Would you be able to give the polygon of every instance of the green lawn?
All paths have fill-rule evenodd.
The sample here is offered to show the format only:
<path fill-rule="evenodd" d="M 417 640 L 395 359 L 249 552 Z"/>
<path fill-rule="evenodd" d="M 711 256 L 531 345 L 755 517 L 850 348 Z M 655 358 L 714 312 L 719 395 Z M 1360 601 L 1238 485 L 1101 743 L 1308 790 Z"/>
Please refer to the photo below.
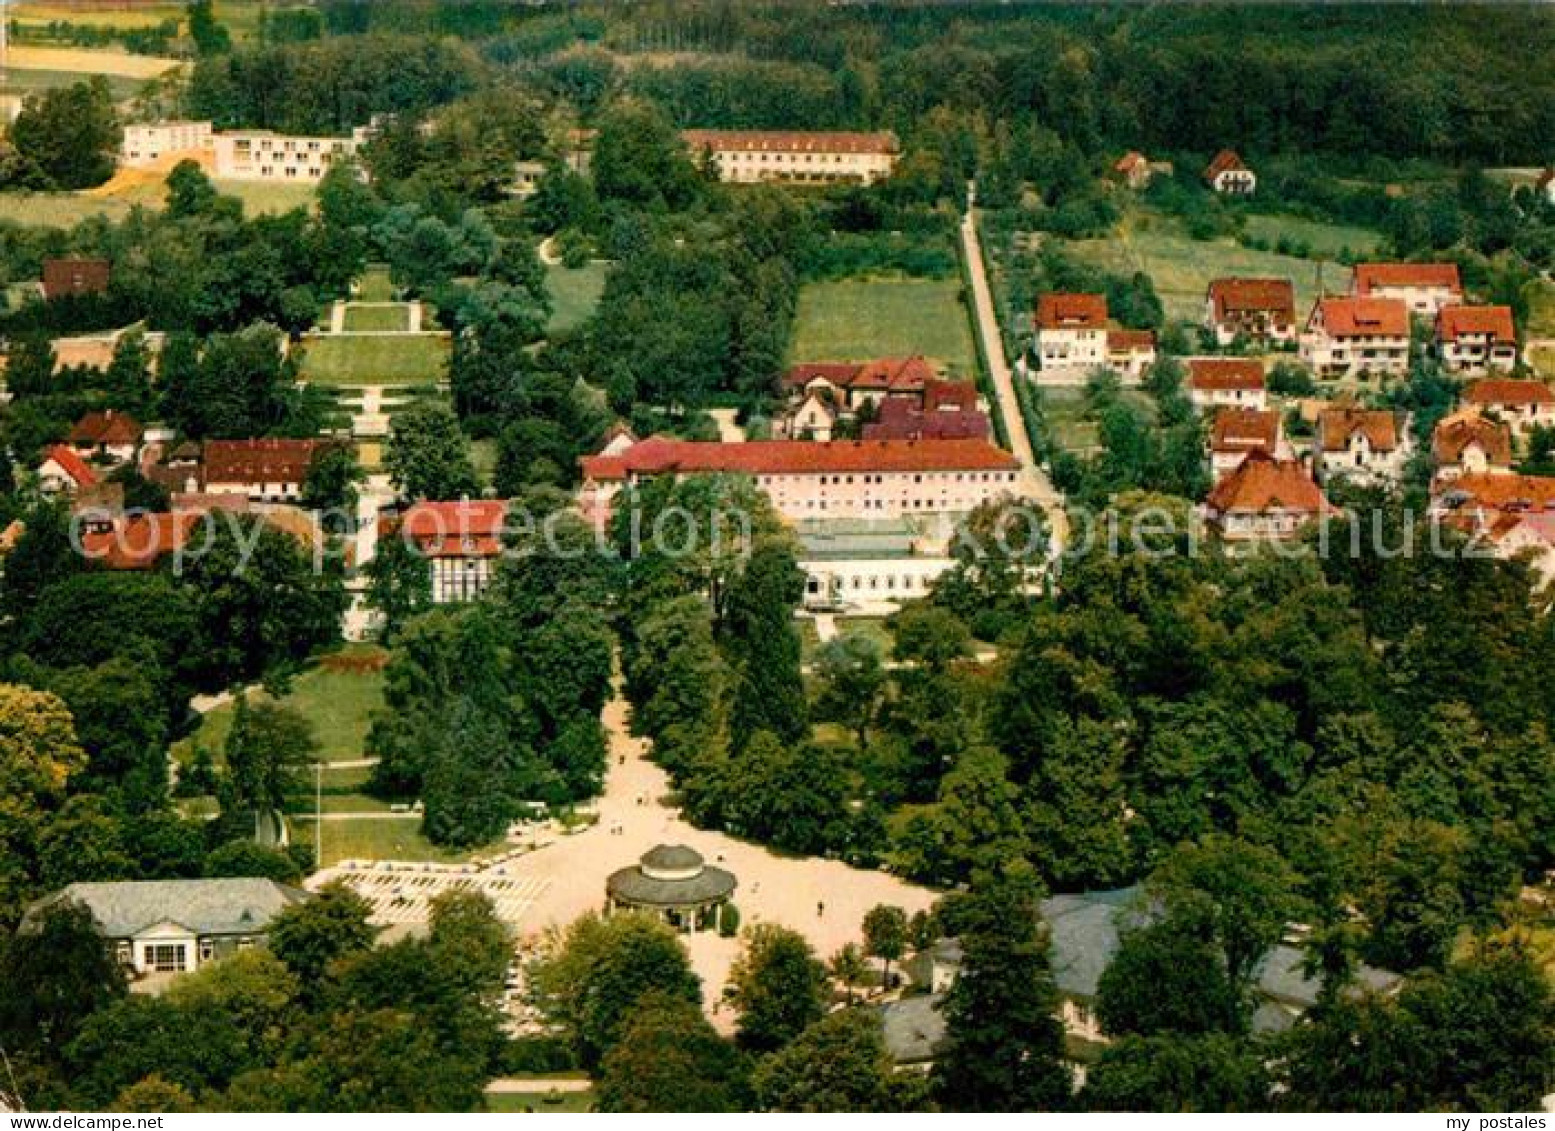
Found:
<path fill-rule="evenodd" d="M 28 225 L 51 227 L 72 227 L 89 218 L 102 217 L 112 221 L 122 220 L 136 205 L 159 210 L 165 202 L 165 185 L 159 180 L 146 182 L 109 195 L 95 196 L 84 193 L 0 193 L 0 219 Z M 291 184 L 265 184 L 225 180 L 214 181 L 219 192 L 242 200 L 246 215 L 278 214 L 300 207 L 310 207 L 315 196 L 311 186 Z"/>
<path fill-rule="evenodd" d="M 800 291 L 795 341 L 790 355 L 797 361 L 836 360 L 864 360 L 879 357 L 919 354 L 941 363 L 953 372 L 967 376 L 975 371 L 975 355 L 967 314 L 959 299 L 960 280 L 856 279 L 807 284 Z"/>
<path fill-rule="evenodd" d="M 532 1094 L 490 1093 L 486 1094 L 486 1104 L 489 1111 L 499 1113 L 586 1113 L 592 1111 L 596 1102 L 595 1094 L 591 1089 L 585 1091 Z"/>
<path fill-rule="evenodd" d="M 457 863 L 467 860 L 483 850 L 465 852 L 438 848 L 421 835 L 421 816 L 408 814 L 402 817 L 349 820 L 327 820 L 322 823 L 322 860 L 325 867 L 346 859 L 372 860 L 386 859 Z M 308 813 L 295 813 L 288 818 L 294 843 L 313 845 L 318 825 Z M 326 812 L 331 811 L 326 798 Z"/>
<path fill-rule="evenodd" d="M 1243 247 L 1230 238 L 1211 241 L 1192 241 L 1171 219 L 1150 215 L 1137 215 L 1126 219 L 1118 234 L 1108 239 L 1067 241 L 1065 247 L 1077 258 L 1114 273 L 1127 274 L 1142 271 L 1150 275 L 1169 318 L 1197 322 L 1203 319 L 1206 288 L 1212 279 L 1227 276 L 1280 277 L 1291 279 L 1295 287 L 1298 315 L 1303 317 L 1317 296 L 1320 270 L 1317 262 Z M 1330 289 L 1343 284 L 1348 270 L 1331 262 L 1323 268 L 1323 280 Z"/>
<path fill-rule="evenodd" d="M 403 332 L 408 330 L 410 325 L 410 308 L 405 304 L 383 305 L 363 305 L 351 302 L 346 308 L 344 326 L 345 331 L 384 331 Z"/>
<path fill-rule="evenodd" d="M 1307 245 L 1314 255 L 1335 257 L 1345 250 L 1356 255 L 1368 255 L 1377 251 L 1382 241 L 1381 234 L 1373 229 L 1356 226 L 1334 224 L 1288 216 L 1254 214 L 1247 217 L 1247 233 L 1269 242 L 1272 247 L 1281 237 Z"/>
<path fill-rule="evenodd" d="M 1099 428 L 1095 422 L 1085 419 L 1084 390 L 1079 388 L 1056 387 L 1043 389 L 1041 395 L 1044 414 L 1062 449 L 1082 455 L 1091 453 L 1099 444 Z M 1154 405 L 1148 396 L 1135 389 L 1123 391 L 1123 397 L 1153 417 Z"/>
<path fill-rule="evenodd" d="M 4 83 L 0 93 L 18 96 L 41 92 L 82 82 L 95 76 L 88 72 L 11 67 L 6 71 Z M 106 79 L 112 96 L 117 100 L 133 98 L 147 80 L 119 75 L 106 74 L 101 76 Z"/>
<path fill-rule="evenodd" d="M 306 340 L 302 375 L 304 379 L 327 384 L 428 384 L 442 379 L 445 375 L 449 345 L 447 337 L 431 334 L 381 337 L 314 336 Z"/>
<path fill-rule="evenodd" d="M 1531 281 L 1526 287 L 1524 292 L 1528 303 L 1528 315 L 1525 331 L 1531 337 L 1555 337 L 1555 283 L 1543 279 Z"/>
<path fill-rule="evenodd" d="M 383 673 L 353 673 L 330 671 L 318 665 L 297 677 L 282 702 L 302 713 L 309 720 L 320 747 L 320 757 L 325 762 L 350 761 L 362 758 L 370 713 L 383 703 Z M 226 705 L 207 712 L 198 731 L 174 746 L 174 757 L 187 762 L 198 743 L 219 756 L 230 726 L 233 707 Z M 353 776 L 325 782 L 332 786 L 360 785 L 365 779 L 365 770 L 330 772 Z"/>
<path fill-rule="evenodd" d="M 582 268 L 572 269 L 557 265 L 546 267 L 547 283 L 553 303 L 553 311 L 547 327 L 551 330 L 569 330 L 581 325 L 592 315 L 598 304 L 611 265 L 604 262 L 592 262 Z"/>
<path fill-rule="evenodd" d="M 280 214 L 299 208 L 311 209 L 315 202 L 315 189 L 313 185 L 282 182 L 256 182 L 214 178 L 213 182 L 220 194 L 238 197 L 243 203 L 246 216 Z"/>
<path fill-rule="evenodd" d="M 366 302 L 394 301 L 397 297 L 388 268 L 382 265 L 369 265 L 358 282 L 358 300 Z"/>

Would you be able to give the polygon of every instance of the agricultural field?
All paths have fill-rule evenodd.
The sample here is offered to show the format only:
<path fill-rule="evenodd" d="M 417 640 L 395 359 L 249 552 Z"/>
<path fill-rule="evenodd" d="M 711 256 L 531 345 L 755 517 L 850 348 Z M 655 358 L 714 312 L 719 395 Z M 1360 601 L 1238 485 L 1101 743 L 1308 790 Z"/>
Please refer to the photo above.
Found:
<path fill-rule="evenodd" d="M 921 354 L 961 376 L 975 372 L 975 354 L 967 313 L 958 296 L 962 285 L 958 279 L 934 280 L 899 278 L 871 278 L 805 284 L 800 291 L 795 339 L 790 356 L 796 360 L 864 360 L 877 357 Z"/>
<path fill-rule="evenodd" d="M 10 5 L 12 19 L 21 25 L 46 24 L 56 21 L 122 30 L 154 27 L 170 19 L 184 20 L 185 4 L 174 0 L 141 0 L 130 7 L 105 9 L 97 11 L 81 10 L 47 0 L 17 0 Z M 265 0 L 215 0 L 216 20 L 226 25 L 235 40 L 242 41 L 257 36 L 259 17 Z"/>
<path fill-rule="evenodd" d="M 397 385 L 417 385 L 437 382 L 445 377 L 449 343 L 447 336 L 436 334 L 404 335 L 362 337 L 318 335 L 308 337 L 304 342 L 303 379 L 324 384 L 349 385 L 374 384 Z"/>
<path fill-rule="evenodd" d="M 31 225 L 58 227 L 71 227 L 89 218 L 101 217 L 114 221 L 122 219 L 136 206 L 159 210 L 165 202 L 165 183 L 161 177 L 134 178 L 128 175 L 136 171 L 125 170 L 107 185 L 80 193 L 0 193 L 0 219 Z M 313 187 L 307 185 L 258 183 L 217 179 L 214 183 L 220 193 L 241 199 L 246 215 L 279 214 L 300 207 L 311 207 L 314 199 Z"/>
<path fill-rule="evenodd" d="M 553 303 L 553 310 L 547 329 L 554 331 L 575 329 L 591 316 L 598 305 L 610 266 L 607 262 L 595 261 L 581 268 L 573 269 L 558 265 L 546 266 L 547 284 Z"/>
<path fill-rule="evenodd" d="M 6 72 L 4 81 L 0 85 L 0 96 L 14 99 L 60 87 L 70 86 L 90 77 L 96 72 L 45 68 L 20 69 L 14 66 Z M 112 97 L 121 100 L 132 98 L 140 89 L 146 79 L 112 74 L 106 76 Z"/>
<path fill-rule="evenodd" d="M 364 305 L 360 303 L 350 303 L 345 309 L 344 328 L 347 332 L 407 332 L 410 327 L 410 310 L 406 304 L 380 305 Z"/>
<path fill-rule="evenodd" d="M 1316 261 L 1246 248 L 1229 238 L 1203 242 L 1189 238 L 1174 220 L 1156 215 L 1136 214 L 1125 219 L 1117 234 L 1107 239 L 1066 241 L 1066 248 L 1078 259 L 1114 273 L 1127 274 L 1142 271 L 1150 275 L 1170 320 L 1201 321 L 1207 285 L 1214 278 L 1226 276 L 1263 276 L 1291 278 L 1295 288 L 1298 314 L 1306 313 L 1323 285 L 1338 286 L 1349 272 L 1336 262 L 1320 266 Z"/>

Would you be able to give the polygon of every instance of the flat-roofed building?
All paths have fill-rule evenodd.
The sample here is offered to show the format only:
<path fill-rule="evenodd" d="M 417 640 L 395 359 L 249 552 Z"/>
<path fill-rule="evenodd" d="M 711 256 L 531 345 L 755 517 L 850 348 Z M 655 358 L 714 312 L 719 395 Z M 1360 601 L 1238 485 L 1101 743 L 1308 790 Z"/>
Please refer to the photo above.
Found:
<path fill-rule="evenodd" d="M 120 165 L 131 168 L 142 168 L 152 166 L 174 154 L 198 154 L 211 152 L 213 144 L 213 130 L 211 121 L 184 121 L 176 120 L 151 123 L 133 123 L 125 126 L 120 152 Z"/>
<path fill-rule="evenodd" d="M 319 137 L 283 135 L 263 130 L 222 132 L 214 136 L 214 173 L 217 178 L 237 180 L 318 183 L 336 163 L 356 157 L 363 135 L 348 137 Z"/>

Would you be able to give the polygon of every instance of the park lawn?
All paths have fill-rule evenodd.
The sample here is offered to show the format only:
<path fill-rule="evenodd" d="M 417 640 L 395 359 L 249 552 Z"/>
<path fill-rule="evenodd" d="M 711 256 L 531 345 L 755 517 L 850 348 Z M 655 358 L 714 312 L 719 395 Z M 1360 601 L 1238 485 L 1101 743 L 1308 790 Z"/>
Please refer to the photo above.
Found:
<path fill-rule="evenodd" d="M 598 305 L 610 267 L 608 262 L 594 261 L 581 268 L 573 269 L 558 265 L 546 266 L 547 285 L 553 304 L 553 309 L 547 328 L 552 331 L 576 329 L 591 317 Z"/>
<path fill-rule="evenodd" d="M 300 208 L 311 210 L 316 202 L 315 185 L 281 182 L 266 182 L 213 178 L 213 183 L 220 194 L 238 197 L 243 203 L 245 216 L 278 215 Z"/>
<path fill-rule="evenodd" d="M 396 301 L 397 297 L 392 279 L 387 267 L 381 264 L 374 264 L 367 267 L 357 283 L 357 300 L 364 302 L 379 302 Z"/>
<path fill-rule="evenodd" d="M 302 375 L 303 379 L 324 384 L 430 384 L 442 380 L 445 375 L 449 344 L 446 335 L 422 334 L 375 337 L 312 336 L 306 339 Z"/>
<path fill-rule="evenodd" d="M 289 692 L 280 700 L 283 704 L 300 712 L 311 724 L 320 749 L 320 758 L 326 762 L 352 761 L 362 758 L 371 712 L 383 704 L 384 675 L 380 672 L 370 673 L 338 672 L 315 666 L 294 679 Z M 226 704 L 207 712 L 195 733 L 174 745 L 174 757 L 185 763 L 191 759 L 196 745 L 203 745 L 219 758 L 231 724 L 233 706 Z M 264 692 L 251 692 L 251 699 L 258 699 Z"/>
<path fill-rule="evenodd" d="M 480 852 L 445 849 L 434 845 L 421 834 L 421 816 L 414 814 L 384 818 L 369 815 L 357 820 L 345 819 L 314 822 L 309 813 L 293 813 L 289 818 L 291 836 L 294 843 L 313 845 L 317 825 L 322 825 L 322 865 L 326 867 L 345 859 L 372 860 L 392 859 L 444 863 L 461 863 Z"/>
<path fill-rule="evenodd" d="M 593 1089 L 581 1091 L 544 1093 L 486 1093 L 485 1100 L 488 1111 L 496 1113 L 587 1113 L 593 1110 L 597 1101 Z"/>
<path fill-rule="evenodd" d="M 1247 217 L 1247 232 L 1273 245 L 1282 237 L 1307 245 L 1313 254 L 1334 258 L 1346 251 L 1357 256 L 1374 254 L 1382 243 L 1382 235 L 1376 230 L 1360 226 L 1336 224 L 1285 215 L 1252 214 Z"/>
<path fill-rule="evenodd" d="M 960 300 L 961 283 L 956 279 L 869 278 L 811 283 L 801 287 L 792 356 L 796 361 L 853 360 L 920 354 L 963 376 L 975 371 L 975 356 L 967 312 Z"/>
<path fill-rule="evenodd" d="M 410 310 L 406 304 L 398 303 L 391 305 L 365 305 L 353 302 L 346 306 L 344 328 L 347 332 L 376 331 L 406 332 L 410 329 Z"/>
<path fill-rule="evenodd" d="M 1115 236 L 1103 239 L 1065 241 L 1065 248 L 1078 259 L 1109 272 L 1126 275 L 1142 271 L 1149 275 L 1170 319 L 1197 322 L 1203 319 L 1206 290 L 1211 279 L 1228 276 L 1289 278 L 1294 284 L 1298 314 L 1309 309 L 1319 292 L 1320 270 L 1328 287 L 1340 286 L 1348 270 L 1332 262 L 1323 269 L 1314 261 L 1246 248 L 1228 238 L 1209 241 L 1192 240 L 1169 217 L 1137 214 L 1126 219 Z"/>

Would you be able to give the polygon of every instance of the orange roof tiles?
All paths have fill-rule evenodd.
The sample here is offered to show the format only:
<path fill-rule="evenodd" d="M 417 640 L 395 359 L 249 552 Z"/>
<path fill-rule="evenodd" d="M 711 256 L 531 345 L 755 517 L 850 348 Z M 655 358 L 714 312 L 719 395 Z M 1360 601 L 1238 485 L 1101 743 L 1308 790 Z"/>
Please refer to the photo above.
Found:
<path fill-rule="evenodd" d="M 1408 337 L 1410 330 L 1408 309 L 1400 298 L 1329 297 L 1319 300 L 1313 315 L 1319 316 L 1324 330 L 1329 336 L 1337 338 L 1364 337 Z"/>
<path fill-rule="evenodd" d="M 1458 463 L 1466 449 L 1472 445 L 1478 445 L 1485 453 L 1487 461 L 1493 466 L 1511 466 L 1512 450 L 1510 429 L 1505 423 L 1491 420 L 1471 411 L 1452 415 L 1440 421 L 1433 432 L 1432 447 L 1433 455 L 1437 463 Z"/>
<path fill-rule="evenodd" d="M 1289 279 L 1228 277 L 1211 280 L 1206 297 L 1212 302 L 1216 320 L 1225 320 L 1229 315 L 1241 312 L 1269 312 L 1286 315 L 1285 321 L 1295 321 L 1295 302 L 1293 284 Z"/>
<path fill-rule="evenodd" d="M 1278 446 L 1282 420 L 1277 412 L 1228 407 L 1220 410 L 1215 416 L 1211 433 L 1210 446 L 1212 451 L 1233 453 L 1260 450 L 1273 454 Z"/>
<path fill-rule="evenodd" d="M 1555 505 L 1555 477 L 1532 476 L 1516 474 L 1464 475 L 1455 480 L 1442 492 L 1442 496 L 1456 496 L 1460 505 L 1471 504 L 1487 508 L 1511 510 L 1545 509 Z"/>
<path fill-rule="evenodd" d="M 1472 382 L 1464 392 L 1465 403 L 1482 406 L 1505 405 L 1514 405 L 1518 406 L 1555 403 L 1555 392 L 1544 382 L 1530 379 L 1488 378 Z"/>
<path fill-rule="evenodd" d="M 920 354 L 904 358 L 885 358 L 862 362 L 826 362 L 804 363 L 791 367 L 785 375 L 784 382 L 789 388 L 802 388 L 819 378 L 839 387 L 900 392 L 921 392 L 937 376 L 934 369 Z"/>
<path fill-rule="evenodd" d="M 205 483 L 302 483 L 317 452 L 332 442 L 323 440 L 266 438 L 239 440 L 214 440 L 206 443 L 203 455 Z"/>
<path fill-rule="evenodd" d="M 633 475 L 671 473 L 729 473 L 759 475 L 791 475 L 845 473 L 892 473 L 934 471 L 1014 471 L 1019 465 L 1014 457 L 982 439 L 847 441 L 820 442 L 781 440 L 727 444 L 685 441 L 659 436 L 641 442 L 615 457 L 584 457 L 580 462 L 585 478 L 596 480 L 621 480 Z"/>
<path fill-rule="evenodd" d="M 1334 509 L 1302 465 L 1297 460 L 1280 460 L 1263 451 L 1252 451 L 1234 471 L 1219 482 L 1211 491 L 1207 501 L 1210 510 L 1219 514 L 1236 513 L 1294 512 L 1317 515 Z"/>
<path fill-rule="evenodd" d="M 67 438 L 67 442 L 75 446 L 95 447 L 100 446 L 133 446 L 138 444 L 142 435 L 142 426 L 132 417 L 123 413 L 108 410 L 88 413 L 75 424 Z"/>
<path fill-rule="evenodd" d="M 1446 288 L 1461 296 L 1462 290 L 1458 266 L 1451 263 L 1364 263 L 1355 265 L 1353 275 L 1353 292 L 1360 296 L 1368 296 L 1377 288 Z"/>
<path fill-rule="evenodd" d="M 1368 410 L 1340 408 L 1326 410 L 1319 414 L 1317 434 L 1319 447 L 1325 451 L 1337 451 L 1348 447 L 1351 437 L 1357 432 L 1364 434 L 1374 451 L 1393 451 L 1399 444 L 1396 420 L 1392 412 L 1384 410 Z"/>
<path fill-rule="evenodd" d="M 45 462 L 53 461 L 81 488 L 91 487 L 97 483 L 97 477 L 88 464 L 69 446 L 61 444 L 50 447 L 45 454 Z"/>
<path fill-rule="evenodd" d="M 1137 151 L 1129 151 L 1117 160 L 1113 167 L 1115 171 L 1121 174 L 1127 174 L 1140 167 L 1148 164 L 1147 159 Z"/>
<path fill-rule="evenodd" d="M 1038 329 L 1105 329 L 1108 315 L 1105 296 L 1100 294 L 1048 292 L 1039 296 L 1035 318 Z"/>
<path fill-rule="evenodd" d="M 420 502 L 408 509 L 400 519 L 399 531 L 415 543 L 424 554 L 430 557 L 497 557 L 502 551 L 502 536 L 508 513 L 508 503 L 503 500 L 463 500 L 439 502 Z"/>
<path fill-rule="evenodd" d="M 1504 305 L 1469 306 L 1452 305 L 1443 307 L 1438 315 L 1437 328 L 1438 341 L 1452 341 L 1463 335 L 1489 335 L 1494 342 L 1512 344 L 1517 340 L 1511 307 Z"/>
<path fill-rule="evenodd" d="M 1261 362 L 1249 359 L 1225 358 L 1198 358 L 1187 361 L 1190 387 L 1200 391 L 1241 390 L 1262 390 L 1265 386 L 1264 368 Z"/>
<path fill-rule="evenodd" d="M 1109 351 L 1120 352 L 1126 351 L 1130 352 L 1155 350 L 1156 344 L 1155 332 L 1148 330 L 1109 329 L 1107 333 L 1107 347 Z"/>
<path fill-rule="evenodd" d="M 1221 173 L 1236 171 L 1246 171 L 1246 166 L 1236 151 L 1228 148 L 1218 152 L 1206 168 L 1204 172 L 1204 179 L 1213 182 Z"/>

